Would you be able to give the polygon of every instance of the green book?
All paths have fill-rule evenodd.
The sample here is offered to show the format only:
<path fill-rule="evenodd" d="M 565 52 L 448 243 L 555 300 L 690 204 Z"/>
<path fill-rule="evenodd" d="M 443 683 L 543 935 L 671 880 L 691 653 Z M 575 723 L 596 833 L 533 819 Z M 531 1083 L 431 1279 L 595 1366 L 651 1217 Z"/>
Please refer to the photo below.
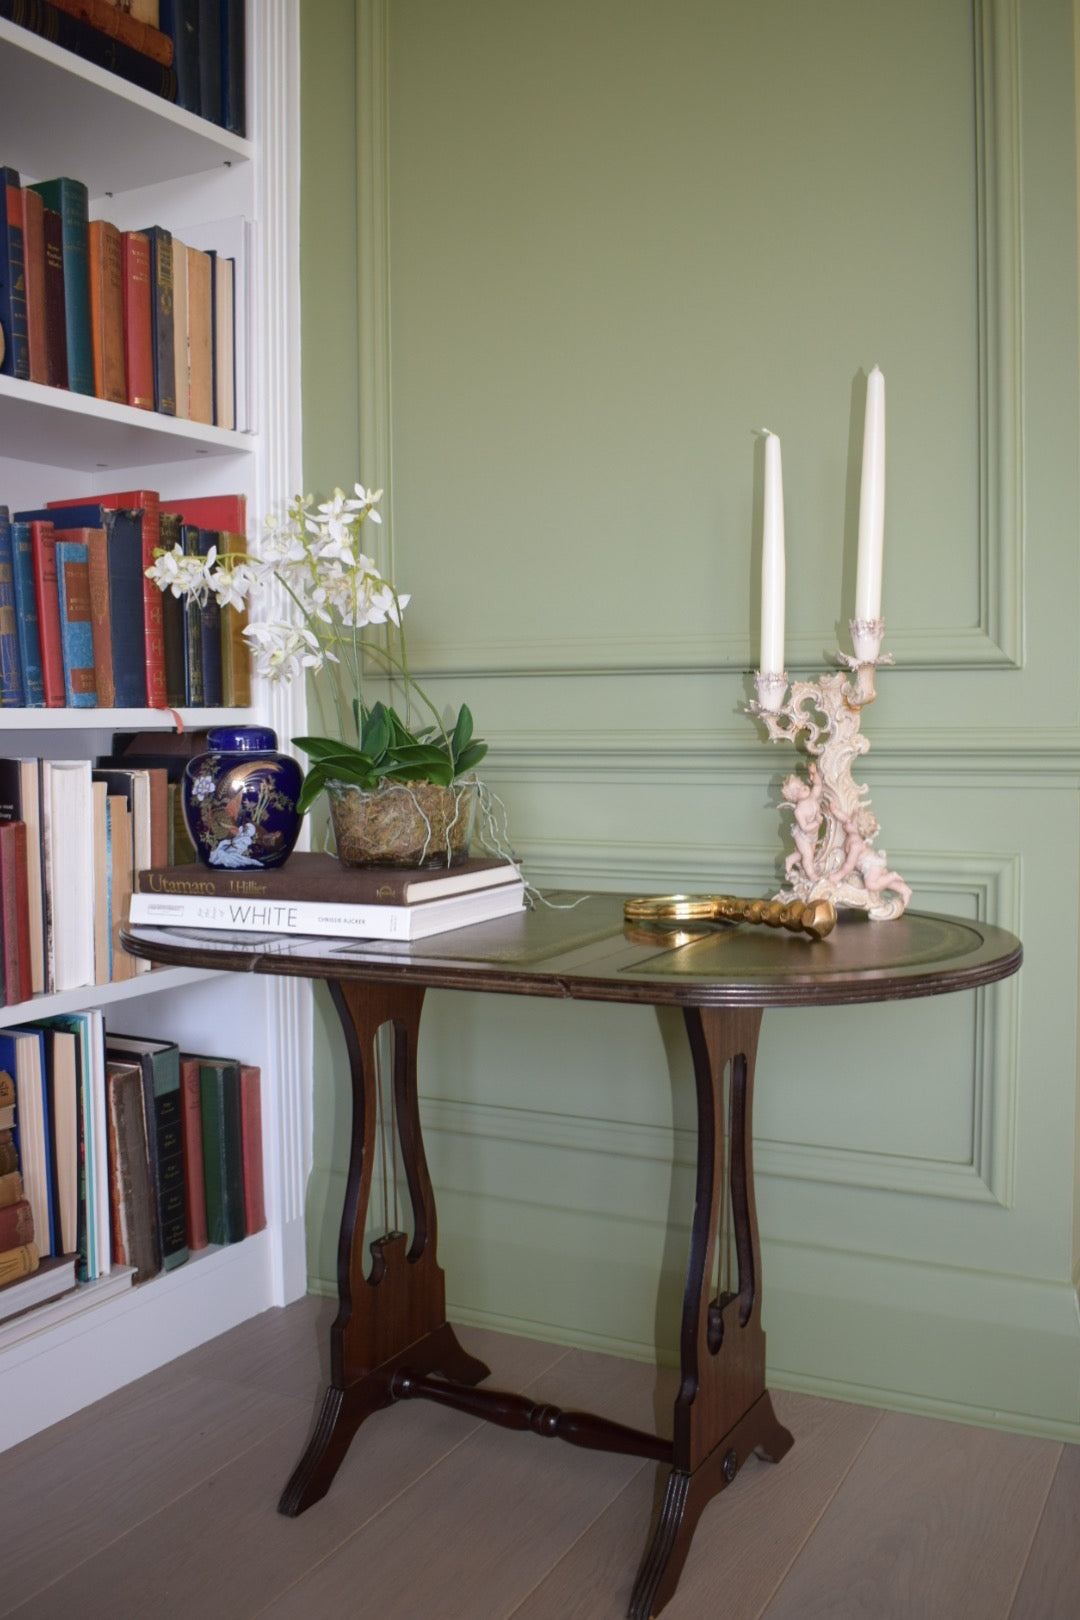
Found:
<path fill-rule="evenodd" d="M 84 183 L 66 176 L 35 183 L 31 188 L 42 196 L 46 207 L 60 215 L 69 390 L 86 395 L 95 395 L 89 275 L 88 190 Z"/>
<path fill-rule="evenodd" d="M 119 1035 L 106 1033 L 106 1060 L 140 1063 L 142 1076 L 148 1151 L 162 1261 L 165 1270 L 175 1268 L 189 1258 L 185 1188 L 182 1100 L 178 1043 L 169 1041 Z"/>
<path fill-rule="evenodd" d="M 246 1236 L 243 1169 L 240 1064 L 235 1060 L 202 1058 L 200 1062 L 200 1090 L 208 1241 L 212 1244 L 228 1244 L 240 1241 Z"/>

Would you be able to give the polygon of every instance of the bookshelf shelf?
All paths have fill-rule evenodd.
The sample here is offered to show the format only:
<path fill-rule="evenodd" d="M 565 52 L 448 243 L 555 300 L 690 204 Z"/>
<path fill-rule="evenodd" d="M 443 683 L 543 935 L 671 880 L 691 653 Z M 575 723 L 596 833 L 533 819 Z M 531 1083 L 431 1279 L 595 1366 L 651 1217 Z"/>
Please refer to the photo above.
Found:
<path fill-rule="evenodd" d="M 12 165 L 32 181 L 71 172 L 72 154 L 71 130 L 78 130 L 78 172 L 94 199 L 112 192 L 125 192 L 252 161 L 254 143 L 224 130 L 77 57 L 7 20 L 0 19 L 0 162 Z M 42 108 L 55 109 L 62 115 L 43 121 Z"/>
<path fill-rule="evenodd" d="M 249 434 L 230 431 L 5 376 L 0 376 L 0 444 L 4 456 L 44 467 L 62 467 L 97 476 L 150 460 L 159 464 L 185 462 L 197 458 L 250 456 L 253 440 Z"/>
<path fill-rule="evenodd" d="M 65 175 L 86 183 L 92 218 L 107 218 L 123 230 L 156 225 L 238 260 L 237 229 L 242 228 L 246 271 L 237 273 L 237 408 L 259 433 L 228 431 L 0 375 L 0 501 L 15 511 L 97 492 L 155 490 L 168 502 L 201 496 L 242 495 L 250 535 L 258 535 L 264 513 L 301 484 L 299 427 L 299 185 L 295 130 L 299 126 L 299 0 L 247 0 L 247 86 L 251 139 L 240 139 L 0 18 L 0 162 L 18 170 L 23 183 Z M 64 1304 L 49 1302 L 8 1328 L 0 1321 L 0 1450 L 273 1305 L 302 1295 L 306 1287 L 304 1199 L 311 1141 L 311 1002 L 308 990 L 289 979 L 259 982 L 206 969 L 162 968 L 108 985 L 87 986 L 0 1009 L 0 1027 L 99 1007 L 107 1030 L 180 1042 L 187 1052 L 229 1056 L 260 1067 L 266 1229 L 226 1248 L 197 1251 L 187 1262 L 136 1289 L 89 1288 Z M 173 731 L 255 719 L 273 726 L 282 739 L 304 733 L 302 694 L 282 696 L 255 681 L 251 709 L 0 709 L 0 756 L 92 760 L 110 752 L 113 731 Z"/>
<path fill-rule="evenodd" d="M 210 971 L 187 969 L 167 969 L 139 975 L 131 979 L 35 997 L 30 1001 L 0 1008 L 0 1028 L 46 1017 L 82 1010 L 89 1006 L 112 1007 L 122 1002 L 152 994 L 163 994 L 219 976 Z"/>

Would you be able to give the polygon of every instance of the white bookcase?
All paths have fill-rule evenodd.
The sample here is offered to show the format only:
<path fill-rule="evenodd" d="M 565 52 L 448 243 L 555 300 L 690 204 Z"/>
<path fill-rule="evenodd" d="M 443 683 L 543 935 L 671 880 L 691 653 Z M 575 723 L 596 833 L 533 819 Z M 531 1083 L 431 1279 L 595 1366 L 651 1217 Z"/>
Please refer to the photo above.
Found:
<path fill-rule="evenodd" d="M 18 169 L 23 183 L 65 174 L 88 184 L 91 216 L 109 218 L 123 230 L 158 223 L 179 234 L 220 221 L 224 253 L 243 219 L 250 222 L 247 367 L 255 432 L 228 432 L 0 376 L 0 502 L 16 510 L 64 497 L 138 488 L 158 489 L 163 498 L 245 491 L 251 535 L 257 534 L 267 510 L 300 486 L 299 266 L 299 0 L 248 0 L 248 137 L 241 140 L 0 19 L 0 162 Z M 229 1248 L 204 1250 L 169 1274 L 102 1301 L 87 1287 L 70 1311 L 41 1310 L 0 1326 L 0 1446 L 8 1446 L 258 1312 L 302 1295 L 306 1282 L 302 1199 L 310 1165 L 311 1021 L 309 988 L 294 981 L 157 968 L 131 980 L 0 1009 L 2 1025 L 80 1006 L 101 1006 L 112 1029 L 179 1038 L 188 1049 L 242 1056 L 262 1067 L 267 1230 Z M 81 757 L 107 752 L 114 729 L 170 728 L 169 711 L 4 710 L 0 710 L 0 754 Z M 276 727 L 282 739 L 302 731 L 302 694 L 272 695 L 256 683 L 253 716 Z M 192 710 L 181 715 L 187 727 L 249 717 L 247 712 Z"/>

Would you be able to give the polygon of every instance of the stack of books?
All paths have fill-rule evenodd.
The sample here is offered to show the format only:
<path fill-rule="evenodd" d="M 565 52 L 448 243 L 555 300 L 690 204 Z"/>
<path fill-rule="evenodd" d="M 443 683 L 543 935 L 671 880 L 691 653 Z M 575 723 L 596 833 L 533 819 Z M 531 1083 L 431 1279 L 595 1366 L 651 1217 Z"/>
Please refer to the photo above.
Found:
<path fill-rule="evenodd" d="M 130 904 L 129 921 L 133 925 L 413 941 L 521 911 L 524 904 L 524 881 L 516 864 L 501 858 L 473 857 L 455 866 L 412 870 L 345 867 L 331 854 L 295 852 L 278 869 L 220 869 L 189 865 L 141 869 Z"/>

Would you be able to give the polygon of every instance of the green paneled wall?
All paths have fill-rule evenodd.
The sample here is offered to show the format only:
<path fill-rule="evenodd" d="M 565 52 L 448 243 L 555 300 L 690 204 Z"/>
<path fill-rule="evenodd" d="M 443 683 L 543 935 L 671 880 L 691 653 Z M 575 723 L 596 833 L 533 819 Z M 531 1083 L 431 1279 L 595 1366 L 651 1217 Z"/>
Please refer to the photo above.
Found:
<path fill-rule="evenodd" d="M 685 0 L 645 8 L 616 0 L 306 0 L 302 8 L 305 488 L 361 479 L 386 486 L 387 546 L 410 606 L 412 654 L 446 702 L 468 699 L 492 750 L 485 768 L 533 881 L 595 889 L 772 891 L 783 861 L 779 784 L 792 762 L 744 712 L 757 645 L 763 424 L 782 436 L 787 520 L 789 668 L 824 668 L 851 615 L 864 373 L 880 363 L 889 393 L 884 617 L 897 668 L 881 672 L 863 769 L 889 854 L 925 908 L 988 917 L 1022 934 L 1027 958 L 1019 979 L 984 992 L 889 1007 L 770 1013 L 762 1025 L 755 1139 L 772 1381 L 1080 1437 L 1077 1184 L 1078 608 L 1077 192 L 1073 12 L 1066 0 L 824 0 L 814 5 Z M 679 1020 L 620 1009 L 536 1005 L 447 994 L 428 997 L 420 1055 L 423 1109 L 452 1314 L 647 1357 L 672 1352 L 692 1199 L 693 1097 Z M 332 1289 L 349 1135 L 342 1046 L 328 1002 L 319 1004 L 315 1160 L 308 1207 L 311 1286 Z"/>

